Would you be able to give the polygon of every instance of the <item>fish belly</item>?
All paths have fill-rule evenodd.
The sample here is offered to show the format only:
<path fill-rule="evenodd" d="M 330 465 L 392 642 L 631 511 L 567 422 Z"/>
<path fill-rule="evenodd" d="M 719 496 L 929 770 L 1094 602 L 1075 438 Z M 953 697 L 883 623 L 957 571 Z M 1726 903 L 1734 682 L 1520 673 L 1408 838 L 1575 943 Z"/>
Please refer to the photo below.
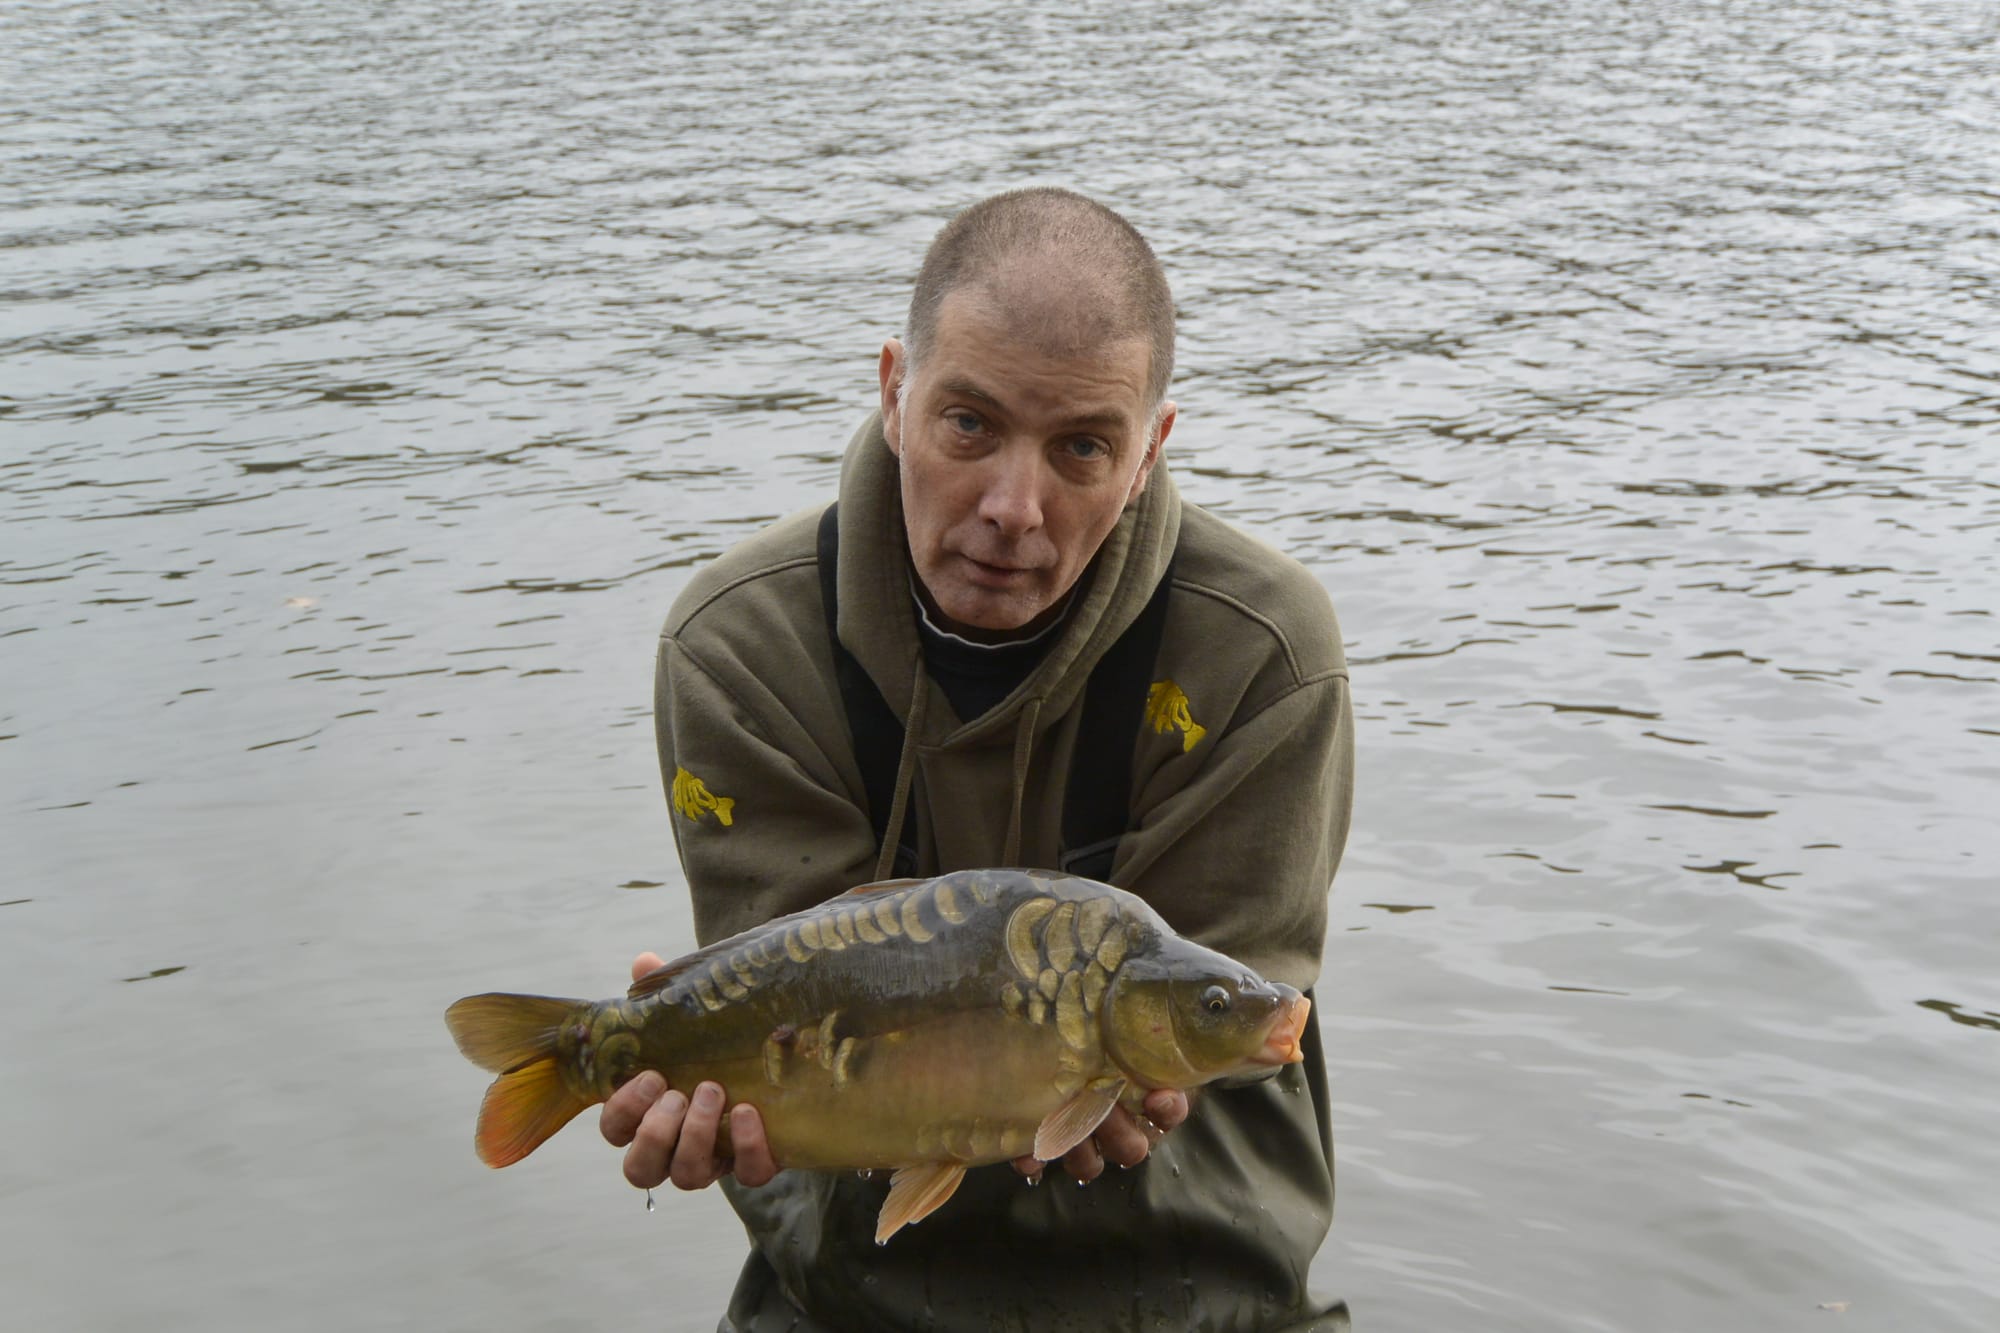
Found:
<path fill-rule="evenodd" d="M 987 1010 L 946 1012 L 885 1032 L 835 1037 L 828 1044 L 802 1038 L 770 1043 L 756 1057 L 704 1063 L 669 1074 L 680 1087 L 710 1077 L 725 1086 L 731 1102 L 748 1102 L 759 1109 L 775 1160 L 786 1167 L 863 1169 L 952 1160 L 972 1165 L 1008 1160 L 1031 1151 L 1037 1126 L 1098 1071 L 1100 1051 L 1081 1052 L 1064 1042 L 1053 1027 Z"/>

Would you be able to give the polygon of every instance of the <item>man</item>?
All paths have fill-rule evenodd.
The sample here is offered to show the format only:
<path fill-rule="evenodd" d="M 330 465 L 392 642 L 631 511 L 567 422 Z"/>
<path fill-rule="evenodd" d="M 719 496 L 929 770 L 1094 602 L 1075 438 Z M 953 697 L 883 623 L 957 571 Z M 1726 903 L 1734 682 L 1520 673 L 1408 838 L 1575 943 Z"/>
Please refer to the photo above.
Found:
<path fill-rule="evenodd" d="M 876 878 L 986 866 L 1075 866 L 1116 847 L 1096 874 L 1145 897 L 1179 931 L 1302 989 L 1318 975 L 1327 889 L 1345 839 L 1351 798 L 1351 714 L 1339 634 L 1323 590 L 1304 569 L 1179 499 L 1160 457 L 1178 417 L 1166 394 L 1173 357 L 1173 303 L 1151 248 L 1117 213 L 1063 190 L 996 195 L 958 215 L 934 240 L 918 279 L 904 342 L 888 340 L 879 356 L 880 410 L 850 442 L 834 518 L 815 511 L 782 521 L 701 570 L 674 606 L 661 641 L 656 708 L 660 754 L 700 938 L 706 943 Z M 950 1203 L 882 1248 L 871 1237 L 885 1184 L 836 1173 L 776 1172 L 755 1109 L 704 1083 L 692 1096 L 643 1074 L 607 1102 L 601 1124 L 635 1185 L 701 1188 L 720 1177 L 754 1244 L 722 1330 L 1347 1328 L 1344 1307 L 1309 1297 L 1305 1271 L 1331 1220 L 1332 1186 L 1323 1074 L 1316 1057 L 1259 1082 L 1148 1097 L 1141 1119 L 1118 1112 L 1062 1163 L 1077 1187 L 1034 1187 L 1040 1162 L 973 1170 Z M 1150 622 L 1141 680 L 1146 721 L 1130 745 L 1129 790 L 1110 793 L 1126 818 L 1101 848 L 1067 845 L 1066 791 L 1102 730 L 1093 672 Z M 855 731 L 857 679 L 887 706 L 887 754 Z M 725 1163 L 714 1149 L 726 1113 L 736 1156 Z M 837 647 L 828 631 L 827 595 L 837 601 Z"/>

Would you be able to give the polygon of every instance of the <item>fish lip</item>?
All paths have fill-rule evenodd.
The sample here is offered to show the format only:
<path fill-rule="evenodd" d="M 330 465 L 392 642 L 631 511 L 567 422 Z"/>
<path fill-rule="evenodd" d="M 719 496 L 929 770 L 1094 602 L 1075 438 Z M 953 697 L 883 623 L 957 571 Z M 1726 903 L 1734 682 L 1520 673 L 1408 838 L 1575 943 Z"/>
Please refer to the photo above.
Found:
<path fill-rule="evenodd" d="M 1295 994 L 1281 1011 L 1255 1058 L 1256 1062 L 1263 1065 L 1279 1066 L 1304 1062 L 1302 1039 L 1310 1015 L 1311 1001 L 1302 994 Z"/>

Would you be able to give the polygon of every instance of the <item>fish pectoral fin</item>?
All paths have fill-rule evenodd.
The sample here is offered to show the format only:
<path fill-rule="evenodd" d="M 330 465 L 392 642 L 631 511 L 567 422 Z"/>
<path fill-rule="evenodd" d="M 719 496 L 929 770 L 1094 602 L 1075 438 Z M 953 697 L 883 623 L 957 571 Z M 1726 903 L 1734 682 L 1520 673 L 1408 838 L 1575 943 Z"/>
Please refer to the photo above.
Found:
<path fill-rule="evenodd" d="M 1126 1079 L 1094 1080 L 1046 1117 L 1037 1128 L 1033 1151 L 1035 1157 L 1045 1162 L 1059 1159 L 1091 1135 L 1110 1113 L 1126 1085 Z"/>
<path fill-rule="evenodd" d="M 933 1162 L 900 1168 L 893 1174 L 887 1197 L 878 1217 L 875 1241 L 880 1245 L 903 1226 L 920 1221 L 949 1199 L 959 1186 L 966 1172 L 965 1165 L 957 1162 Z"/>

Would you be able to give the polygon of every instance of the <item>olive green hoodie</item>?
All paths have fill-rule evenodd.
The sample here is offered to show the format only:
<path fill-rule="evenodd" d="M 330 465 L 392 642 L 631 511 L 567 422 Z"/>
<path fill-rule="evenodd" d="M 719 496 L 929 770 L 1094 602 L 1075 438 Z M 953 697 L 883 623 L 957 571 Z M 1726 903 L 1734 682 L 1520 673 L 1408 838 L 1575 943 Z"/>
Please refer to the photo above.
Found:
<path fill-rule="evenodd" d="M 1090 669 L 1140 613 L 1173 557 L 1173 589 L 1133 763 L 1132 829 L 1121 842 L 1109 879 L 1147 898 L 1177 930 L 1300 989 L 1318 977 L 1327 891 L 1346 836 L 1352 789 L 1352 723 L 1340 635 L 1324 590 L 1304 568 L 1181 500 L 1164 465 L 1110 533 L 1047 655 L 1009 696 L 977 719 L 961 720 L 921 664 L 896 462 L 872 417 L 851 441 L 840 482 L 839 636 L 906 726 L 889 839 L 916 847 L 920 875 L 981 866 L 1058 866 L 1065 782 Z M 755 1246 L 722 1328 L 749 1330 L 1343 1329 L 1345 1308 L 1309 1297 L 1305 1272 L 1331 1221 L 1332 1186 L 1323 1081 L 1292 1065 L 1272 1079 L 1197 1093 L 1193 1114 L 1140 1165 L 1078 1188 L 1057 1170 L 1031 1188 L 1008 1165 L 974 1169 L 948 1205 L 883 1248 L 871 1236 L 886 1183 L 792 1170 L 758 1190 L 724 1185 Z M 700 570 L 676 603 L 661 639 L 656 698 L 659 750 L 699 936 L 704 944 L 881 876 L 887 858 L 878 850 L 827 639 L 817 564 L 818 509 L 782 520 Z"/>

